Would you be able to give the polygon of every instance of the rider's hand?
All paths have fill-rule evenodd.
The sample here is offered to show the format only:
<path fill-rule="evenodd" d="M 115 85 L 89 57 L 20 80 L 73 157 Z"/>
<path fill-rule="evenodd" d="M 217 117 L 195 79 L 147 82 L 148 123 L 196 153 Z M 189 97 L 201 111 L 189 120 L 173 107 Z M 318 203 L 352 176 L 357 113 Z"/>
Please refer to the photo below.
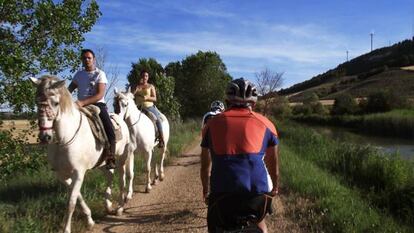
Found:
<path fill-rule="evenodd" d="M 77 107 L 83 107 L 83 104 L 81 100 L 77 100 L 75 103 L 79 106 Z"/>

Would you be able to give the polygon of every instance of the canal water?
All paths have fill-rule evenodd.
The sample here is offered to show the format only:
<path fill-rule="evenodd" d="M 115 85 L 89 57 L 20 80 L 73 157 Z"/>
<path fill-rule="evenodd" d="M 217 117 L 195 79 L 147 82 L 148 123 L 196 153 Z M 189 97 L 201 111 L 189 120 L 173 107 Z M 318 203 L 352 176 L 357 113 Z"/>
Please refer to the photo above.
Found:
<path fill-rule="evenodd" d="M 317 132 L 330 138 L 343 142 L 348 142 L 361 145 L 370 145 L 375 147 L 381 151 L 389 154 L 398 153 L 404 158 L 407 159 L 414 160 L 414 139 L 406 139 L 391 137 L 381 137 L 381 135 L 371 135 L 363 134 L 347 128 L 324 126 L 320 126 L 305 124 L 303 124 L 304 127 L 308 127 L 312 128 Z"/>

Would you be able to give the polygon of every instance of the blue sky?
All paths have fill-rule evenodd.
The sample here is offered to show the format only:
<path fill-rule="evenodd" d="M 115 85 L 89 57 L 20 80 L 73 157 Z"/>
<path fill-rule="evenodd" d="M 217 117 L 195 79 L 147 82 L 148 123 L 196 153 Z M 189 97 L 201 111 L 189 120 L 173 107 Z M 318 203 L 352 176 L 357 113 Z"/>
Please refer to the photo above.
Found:
<path fill-rule="evenodd" d="M 97 0 L 103 15 L 87 35 L 83 46 L 93 49 L 103 48 L 106 53 L 106 67 L 118 67 L 120 80 L 118 85 L 122 87 L 131 68 L 131 63 L 136 62 L 141 58 L 154 58 L 164 66 L 170 62 L 181 61 L 187 56 L 200 51 L 214 51 L 219 54 L 233 78 L 244 77 L 254 81 L 255 73 L 267 68 L 276 72 L 284 72 L 284 88 L 288 87 L 296 83 L 301 82 L 335 67 L 346 60 L 346 51 L 348 50 L 350 59 L 370 51 L 370 33 L 374 31 L 374 49 L 392 44 L 412 37 L 414 20 L 414 2 L 406 0 L 373 1 L 369 0 L 327 1 L 249 1 L 245 0 L 235 1 L 225 0 L 193 1 L 185 0 L 167 1 Z"/>

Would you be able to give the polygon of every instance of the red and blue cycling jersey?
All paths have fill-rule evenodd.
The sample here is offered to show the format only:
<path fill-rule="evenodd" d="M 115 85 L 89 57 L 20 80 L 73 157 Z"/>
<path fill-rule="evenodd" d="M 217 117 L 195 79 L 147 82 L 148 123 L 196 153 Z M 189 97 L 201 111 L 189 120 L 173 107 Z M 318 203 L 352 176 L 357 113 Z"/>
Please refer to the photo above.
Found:
<path fill-rule="evenodd" d="M 246 108 L 231 108 L 223 113 L 210 119 L 203 131 L 201 147 L 209 149 L 212 160 L 212 167 L 210 179 L 210 193 L 264 193 L 269 192 L 268 173 L 263 160 L 267 148 L 278 144 L 278 139 L 277 132 L 273 124 L 265 117 Z"/>

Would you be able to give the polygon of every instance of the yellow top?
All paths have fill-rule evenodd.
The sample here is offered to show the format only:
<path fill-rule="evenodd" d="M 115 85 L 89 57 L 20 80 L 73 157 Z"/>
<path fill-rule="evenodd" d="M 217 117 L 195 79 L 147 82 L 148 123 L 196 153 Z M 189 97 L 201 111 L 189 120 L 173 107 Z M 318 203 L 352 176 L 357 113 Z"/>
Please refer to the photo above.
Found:
<path fill-rule="evenodd" d="M 137 106 L 142 106 L 146 108 L 153 106 L 155 104 L 151 101 L 144 101 L 144 96 L 146 97 L 150 97 L 151 95 L 151 85 L 148 85 L 148 86 L 138 90 L 135 93 L 135 102 Z"/>

